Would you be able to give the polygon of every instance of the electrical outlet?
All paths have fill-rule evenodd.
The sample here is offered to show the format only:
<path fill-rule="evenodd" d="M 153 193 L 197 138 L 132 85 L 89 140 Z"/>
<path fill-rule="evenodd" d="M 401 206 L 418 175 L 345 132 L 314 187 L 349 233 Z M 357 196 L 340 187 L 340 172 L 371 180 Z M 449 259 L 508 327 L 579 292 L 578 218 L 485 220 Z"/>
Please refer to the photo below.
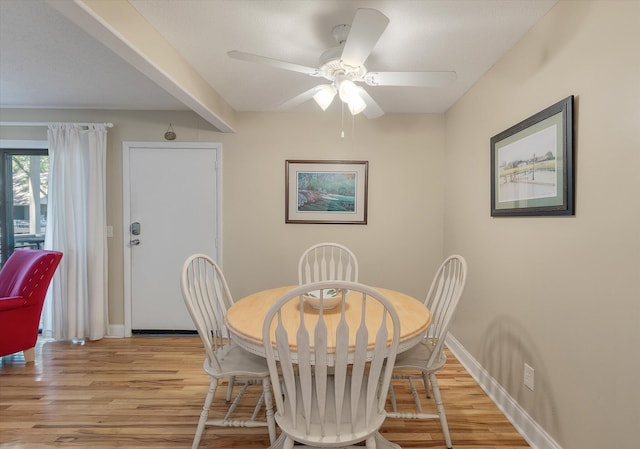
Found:
<path fill-rule="evenodd" d="M 112 238 L 113 236 L 113 226 L 109 225 L 106 228 L 106 233 L 108 238 Z"/>
<path fill-rule="evenodd" d="M 524 365 L 524 385 L 532 391 L 534 391 L 534 368 L 529 365 L 526 362 Z"/>

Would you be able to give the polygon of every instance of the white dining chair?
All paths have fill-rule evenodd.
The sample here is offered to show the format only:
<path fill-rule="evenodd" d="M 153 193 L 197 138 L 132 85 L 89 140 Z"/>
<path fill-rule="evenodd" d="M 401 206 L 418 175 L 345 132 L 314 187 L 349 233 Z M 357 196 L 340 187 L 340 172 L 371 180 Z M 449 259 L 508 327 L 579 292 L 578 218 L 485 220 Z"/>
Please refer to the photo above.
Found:
<path fill-rule="evenodd" d="M 267 426 L 271 443 L 276 440 L 276 431 L 270 382 L 269 370 L 265 359 L 245 351 L 229 339 L 224 324 L 224 315 L 233 302 L 228 285 L 220 268 L 209 256 L 202 254 L 195 254 L 187 258 L 183 266 L 181 281 L 181 289 L 186 306 L 203 343 L 206 355 L 204 362 L 204 371 L 212 378 L 200 416 L 192 446 L 192 449 L 197 449 L 206 426 L 237 427 L 252 427 Z M 248 419 L 239 419 L 232 415 L 247 389 L 256 383 L 262 385 L 262 391 L 256 404 L 252 416 Z M 226 397 L 227 409 L 223 418 L 209 420 L 209 414 L 218 384 L 221 379 L 227 379 L 229 383 Z M 257 419 L 264 402 L 266 416 L 264 420 Z M 231 401 L 234 385 L 238 390 L 235 399 Z"/>
<path fill-rule="evenodd" d="M 392 384 L 389 391 L 393 411 L 387 412 L 388 418 L 415 419 L 439 419 L 444 436 L 447 448 L 452 449 L 452 443 L 440 390 L 438 384 L 436 374 L 446 363 L 446 355 L 444 351 L 444 345 L 448 330 L 466 283 L 467 269 L 467 262 L 462 256 L 452 255 L 441 264 L 433 280 L 425 301 L 426 306 L 432 314 L 432 322 L 421 342 L 412 348 L 398 355 L 394 369 L 393 380 L 408 381 L 415 404 L 414 410 L 404 411 L 399 411 L 396 403 L 394 389 Z M 431 397 L 430 390 L 432 390 L 437 413 L 424 413 L 421 401 L 414 382 L 417 378 L 422 380 L 426 393 L 427 399 Z"/>
<path fill-rule="evenodd" d="M 393 447 L 378 432 L 386 416 L 384 408 L 399 341 L 400 325 L 397 313 L 388 299 L 375 289 L 361 284 L 343 281 L 326 281 L 302 285 L 288 292 L 273 304 L 267 313 L 263 326 L 263 342 L 273 385 L 276 408 L 275 419 L 282 433 L 272 448 L 292 448 L 296 443 L 314 447 L 363 448 L 356 443 L 365 442 L 367 448 Z M 305 294 L 315 291 L 325 292 L 330 289 L 338 290 L 339 304 L 330 310 L 323 310 L 324 293 L 321 294 L 319 310 L 314 309 L 305 303 Z M 358 311 L 356 321 L 348 322 L 345 316 L 348 308 Z M 283 309 L 300 311 L 287 318 L 283 319 Z M 378 310 L 377 318 L 368 317 L 367 310 Z M 326 325 L 330 318 L 337 326 Z M 327 331 L 335 326 L 335 332 Z"/>
<path fill-rule="evenodd" d="M 358 282 L 358 264 L 356 256 L 350 249 L 343 245 L 335 243 L 328 242 L 316 244 L 305 250 L 299 260 L 298 267 L 298 277 L 300 285 L 307 283 L 329 280 L 338 280 Z"/>

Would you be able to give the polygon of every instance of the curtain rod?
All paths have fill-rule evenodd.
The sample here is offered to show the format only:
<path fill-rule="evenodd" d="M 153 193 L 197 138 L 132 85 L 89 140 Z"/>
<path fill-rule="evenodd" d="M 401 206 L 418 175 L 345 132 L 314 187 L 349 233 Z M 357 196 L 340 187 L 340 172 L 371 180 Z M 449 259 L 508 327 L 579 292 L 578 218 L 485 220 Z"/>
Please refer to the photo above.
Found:
<path fill-rule="evenodd" d="M 111 128 L 114 126 L 113 123 L 107 122 L 109 123 L 85 123 L 63 122 L 0 122 L 0 126 L 22 126 L 43 127 L 47 127 L 50 125 L 58 123 L 69 124 L 75 124 L 81 126 L 88 126 L 92 125 L 103 124 L 109 128 Z"/>

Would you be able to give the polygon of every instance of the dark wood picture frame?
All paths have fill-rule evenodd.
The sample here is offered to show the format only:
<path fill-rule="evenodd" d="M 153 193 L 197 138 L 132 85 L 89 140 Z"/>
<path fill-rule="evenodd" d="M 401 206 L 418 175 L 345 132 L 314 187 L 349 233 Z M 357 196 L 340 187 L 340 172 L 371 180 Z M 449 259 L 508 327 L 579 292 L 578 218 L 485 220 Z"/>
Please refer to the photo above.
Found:
<path fill-rule="evenodd" d="M 326 160 L 285 160 L 285 223 L 314 224 L 367 224 L 368 190 L 368 161 Z"/>
<path fill-rule="evenodd" d="M 569 96 L 491 138 L 491 217 L 510 216 L 530 216 L 575 215 L 575 190 L 574 181 L 573 96 Z"/>

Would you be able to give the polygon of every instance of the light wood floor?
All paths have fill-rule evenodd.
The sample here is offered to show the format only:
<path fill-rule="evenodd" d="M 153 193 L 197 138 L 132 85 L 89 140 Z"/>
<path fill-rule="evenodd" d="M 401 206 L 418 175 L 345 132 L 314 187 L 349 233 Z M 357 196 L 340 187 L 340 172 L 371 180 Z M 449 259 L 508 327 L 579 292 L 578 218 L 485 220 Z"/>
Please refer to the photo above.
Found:
<path fill-rule="evenodd" d="M 202 369 L 203 352 L 199 338 L 190 336 L 106 339 L 81 345 L 64 342 L 46 342 L 37 346 L 35 364 L 25 364 L 21 354 L 0 358 L 0 449 L 80 448 L 93 449 L 111 449 L 118 448 L 139 449 L 190 448 L 209 379 Z M 455 449 L 530 448 L 454 357 L 449 354 L 449 361 L 438 377 Z M 445 448 L 439 421 L 387 420 L 381 430 L 386 438 L 406 448 Z M 266 429 L 210 428 L 205 431 L 200 448 L 266 448 L 269 444 Z M 404 400 L 410 400 L 407 388 L 396 387 L 396 393 Z M 224 403 L 225 385 L 218 390 L 216 402 Z"/>

